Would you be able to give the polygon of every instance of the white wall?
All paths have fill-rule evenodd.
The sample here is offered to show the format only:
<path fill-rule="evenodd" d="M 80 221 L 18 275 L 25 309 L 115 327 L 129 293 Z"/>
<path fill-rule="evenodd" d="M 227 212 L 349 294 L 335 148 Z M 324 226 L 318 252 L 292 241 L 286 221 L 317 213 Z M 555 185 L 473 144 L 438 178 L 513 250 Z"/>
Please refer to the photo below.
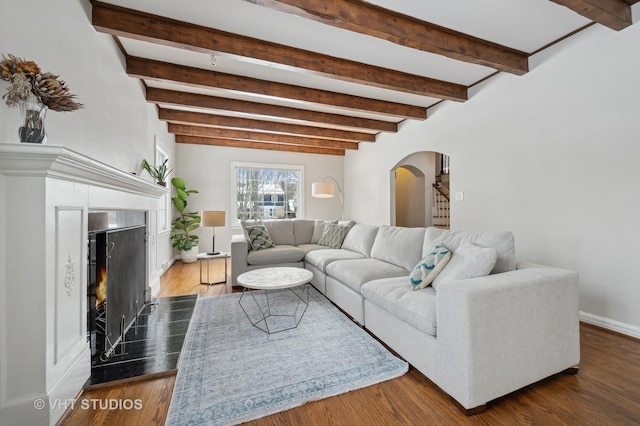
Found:
<path fill-rule="evenodd" d="M 239 227 L 232 229 L 232 218 L 230 218 L 231 188 L 231 162 L 252 162 L 273 164 L 304 165 L 305 193 L 305 218 L 316 219 L 340 219 L 340 203 L 338 195 L 331 199 L 318 199 L 311 197 L 311 184 L 328 176 L 334 177 L 344 192 L 343 177 L 343 169 L 344 157 L 340 156 L 307 154 L 286 152 L 183 144 L 176 144 L 178 162 L 176 174 L 184 179 L 188 189 L 197 189 L 200 193 L 190 196 L 188 208 L 193 211 L 212 210 L 225 210 L 227 214 L 227 226 L 216 228 L 216 250 L 229 251 L 231 235 L 242 232 Z M 200 237 L 199 248 L 201 252 L 211 250 L 211 228 L 201 228 L 196 231 Z"/>
<path fill-rule="evenodd" d="M 166 124 L 157 120 L 156 107 L 146 104 L 142 85 L 138 80 L 125 76 L 124 61 L 112 37 L 95 31 L 91 25 L 89 0 L 73 0 L 58 2 L 41 1 L 36 4 L 17 0 L 3 0 L 0 4 L 0 54 L 11 54 L 37 63 L 43 71 L 48 71 L 58 75 L 85 106 L 80 110 L 66 113 L 49 111 L 46 118 L 47 144 L 63 145 L 124 171 L 141 173 L 140 165 L 143 158 L 152 161 L 155 156 L 154 135 L 159 135 L 167 151 L 173 159 L 175 155 L 174 137 L 166 131 Z M 18 108 L 8 108 L 4 102 L 0 102 L 0 142 L 18 142 L 19 112 Z M 168 236 L 160 235 L 160 252 L 166 256 L 173 253 L 163 246 L 168 244 Z M 8 82 L 0 81 L 0 90 L 4 95 Z M 141 176 L 149 178 L 145 171 Z"/>
<path fill-rule="evenodd" d="M 514 232 L 518 259 L 569 268 L 580 272 L 581 304 L 584 318 L 640 337 L 640 289 L 636 265 L 640 256 L 640 168 L 637 163 L 640 156 L 640 78 L 640 25 L 636 25 L 616 33 L 597 24 L 530 59 L 531 71 L 522 78 L 503 73 L 478 86 L 465 104 L 446 102 L 430 111 L 427 121 L 407 121 L 397 134 L 385 134 L 374 144 L 364 144 L 358 152 L 348 153 L 345 159 L 346 210 L 354 220 L 366 223 L 389 223 L 389 171 L 402 158 L 416 151 L 438 151 L 452 156 L 451 192 L 464 192 L 464 201 L 452 203 L 452 230 L 510 230 Z"/>

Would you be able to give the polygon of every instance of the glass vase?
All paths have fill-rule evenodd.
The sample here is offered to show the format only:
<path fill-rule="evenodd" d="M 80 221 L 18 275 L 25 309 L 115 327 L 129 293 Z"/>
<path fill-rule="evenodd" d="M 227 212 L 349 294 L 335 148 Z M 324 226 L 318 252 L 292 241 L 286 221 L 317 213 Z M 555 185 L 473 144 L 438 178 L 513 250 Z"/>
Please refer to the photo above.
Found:
<path fill-rule="evenodd" d="M 19 102 L 22 124 L 19 129 L 20 142 L 27 143 L 46 143 L 45 122 L 46 114 L 48 109 L 47 106 L 39 102 L 30 100 L 24 100 Z"/>

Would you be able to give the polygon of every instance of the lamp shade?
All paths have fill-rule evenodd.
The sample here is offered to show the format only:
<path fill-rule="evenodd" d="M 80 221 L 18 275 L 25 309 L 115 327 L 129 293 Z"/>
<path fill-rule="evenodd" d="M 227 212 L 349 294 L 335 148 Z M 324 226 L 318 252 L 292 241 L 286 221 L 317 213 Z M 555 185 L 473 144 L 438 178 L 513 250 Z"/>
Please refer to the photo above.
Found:
<path fill-rule="evenodd" d="M 226 211 L 202 211 L 202 226 L 206 227 L 210 227 L 225 226 L 226 222 Z"/>
<path fill-rule="evenodd" d="M 324 181 L 322 182 L 316 182 L 312 183 L 312 197 L 319 198 L 332 198 L 334 195 L 334 188 L 333 183 Z"/>

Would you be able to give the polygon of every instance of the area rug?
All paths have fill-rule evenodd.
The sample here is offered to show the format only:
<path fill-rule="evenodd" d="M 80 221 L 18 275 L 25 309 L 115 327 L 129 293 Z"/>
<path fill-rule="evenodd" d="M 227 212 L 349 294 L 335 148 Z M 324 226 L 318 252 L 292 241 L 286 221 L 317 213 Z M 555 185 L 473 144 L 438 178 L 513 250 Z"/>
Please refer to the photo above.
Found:
<path fill-rule="evenodd" d="M 224 425 L 241 423 L 289 409 L 306 403 L 368 386 L 403 375 L 408 369 L 408 364 L 394 356 L 381 344 L 350 320 L 316 290 L 311 287 L 309 305 L 297 328 L 270 335 L 252 325 L 238 303 L 240 293 L 198 299 L 184 344 L 166 425 Z M 286 298 L 286 291 L 269 295 L 271 303 L 280 295 Z"/>

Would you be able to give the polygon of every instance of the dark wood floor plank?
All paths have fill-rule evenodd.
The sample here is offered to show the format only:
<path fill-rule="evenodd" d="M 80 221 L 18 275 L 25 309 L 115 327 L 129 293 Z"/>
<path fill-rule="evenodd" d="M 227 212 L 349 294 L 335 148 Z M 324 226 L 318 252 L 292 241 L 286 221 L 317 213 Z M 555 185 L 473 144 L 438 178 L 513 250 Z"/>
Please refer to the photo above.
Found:
<path fill-rule="evenodd" d="M 580 370 L 577 375 L 559 374 L 491 402 L 486 412 L 470 417 L 464 416 L 454 405 L 445 393 L 413 367 L 401 377 L 362 389 L 314 402 L 248 423 L 257 426 L 314 425 L 362 426 L 377 425 L 492 425 L 627 425 L 640 424 L 640 340 L 622 335 L 587 324 L 581 324 L 581 357 Z M 61 425 L 164 425 L 176 376 L 169 376 L 87 391 L 81 397 L 85 399 L 141 399 L 142 410 L 83 410 L 79 400 Z M 179 261 L 162 276 L 160 297 L 190 294 L 213 296 L 232 292 L 231 284 L 200 285 L 198 263 L 184 265 Z M 213 262 L 212 273 L 222 273 L 223 262 Z"/>

